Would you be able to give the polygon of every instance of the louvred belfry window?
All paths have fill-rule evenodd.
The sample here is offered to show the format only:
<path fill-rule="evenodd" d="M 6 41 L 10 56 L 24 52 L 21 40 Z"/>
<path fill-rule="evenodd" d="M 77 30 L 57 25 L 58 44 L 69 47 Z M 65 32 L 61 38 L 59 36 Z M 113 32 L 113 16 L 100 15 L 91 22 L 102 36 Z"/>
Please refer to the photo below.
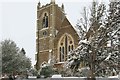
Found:
<path fill-rule="evenodd" d="M 47 13 L 45 13 L 43 19 L 42 24 L 43 28 L 47 28 L 48 26 L 48 18 Z"/>

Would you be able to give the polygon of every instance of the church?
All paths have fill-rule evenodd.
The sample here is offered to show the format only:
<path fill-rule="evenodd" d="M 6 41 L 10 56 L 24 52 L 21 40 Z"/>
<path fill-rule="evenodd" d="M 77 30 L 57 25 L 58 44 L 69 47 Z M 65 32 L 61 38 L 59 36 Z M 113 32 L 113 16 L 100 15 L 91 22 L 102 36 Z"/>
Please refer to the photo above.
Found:
<path fill-rule="evenodd" d="M 58 5 L 58 4 L 55 3 L 55 0 L 51 0 L 50 4 L 42 5 L 42 7 L 40 1 L 37 6 L 37 19 L 36 42 L 36 53 L 37 51 L 36 58 L 36 65 L 35 65 L 37 70 L 39 70 L 42 63 L 48 62 L 50 60 L 54 60 L 54 64 L 59 67 L 62 64 L 68 59 L 68 55 L 69 51 L 73 50 L 74 49 L 78 46 L 79 38 L 78 34 L 77 33 L 67 18 L 65 14 L 64 5 L 63 3 L 60 8 Z"/>

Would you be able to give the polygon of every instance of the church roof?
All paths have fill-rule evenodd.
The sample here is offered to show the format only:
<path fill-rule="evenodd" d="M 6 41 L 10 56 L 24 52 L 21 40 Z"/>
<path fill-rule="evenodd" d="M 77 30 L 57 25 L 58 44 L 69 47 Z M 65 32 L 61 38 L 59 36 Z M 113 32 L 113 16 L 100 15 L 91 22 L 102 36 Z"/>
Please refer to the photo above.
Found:
<path fill-rule="evenodd" d="M 71 25 L 72 26 L 68 19 L 65 17 L 63 21 L 61 26 L 66 26 Z"/>

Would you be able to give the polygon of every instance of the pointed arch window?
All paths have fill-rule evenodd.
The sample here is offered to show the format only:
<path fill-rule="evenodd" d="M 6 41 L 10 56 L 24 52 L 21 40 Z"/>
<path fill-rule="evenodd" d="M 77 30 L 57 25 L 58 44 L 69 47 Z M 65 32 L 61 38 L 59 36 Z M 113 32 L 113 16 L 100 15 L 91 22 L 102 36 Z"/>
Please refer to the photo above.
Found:
<path fill-rule="evenodd" d="M 72 50 L 74 49 L 74 42 L 72 36 L 68 34 L 66 34 L 62 36 L 59 42 L 58 48 L 59 54 L 59 61 L 62 62 L 66 61 L 68 58 L 68 53 Z"/>
<path fill-rule="evenodd" d="M 48 18 L 47 13 L 45 13 L 43 19 L 42 24 L 43 28 L 47 28 L 48 26 Z"/>

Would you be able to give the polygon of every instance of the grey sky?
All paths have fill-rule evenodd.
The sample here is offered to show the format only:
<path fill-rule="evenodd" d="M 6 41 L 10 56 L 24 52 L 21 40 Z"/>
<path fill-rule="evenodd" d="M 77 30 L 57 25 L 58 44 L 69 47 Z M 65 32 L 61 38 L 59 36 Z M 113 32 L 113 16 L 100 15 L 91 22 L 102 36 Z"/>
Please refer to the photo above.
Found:
<path fill-rule="evenodd" d="M 1 0 L 0 5 L 0 33 L 2 36 L 0 35 L 0 40 L 9 39 L 15 41 L 18 46 L 18 47 L 22 48 L 22 47 L 26 50 L 27 56 L 31 58 L 33 66 L 35 63 L 35 58 L 36 48 L 35 44 L 36 34 L 36 7 L 39 0 L 7 0 Z M 74 27 L 77 21 L 80 17 L 84 6 L 86 6 L 90 7 L 89 5 L 92 0 L 84 0 L 86 1 L 80 0 L 56 0 L 56 3 L 59 4 L 60 7 L 62 3 L 64 4 L 66 15 Z M 50 0 L 40 0 L 40 1 L 42 5 L 45 4 L 50 3 Z"/>

